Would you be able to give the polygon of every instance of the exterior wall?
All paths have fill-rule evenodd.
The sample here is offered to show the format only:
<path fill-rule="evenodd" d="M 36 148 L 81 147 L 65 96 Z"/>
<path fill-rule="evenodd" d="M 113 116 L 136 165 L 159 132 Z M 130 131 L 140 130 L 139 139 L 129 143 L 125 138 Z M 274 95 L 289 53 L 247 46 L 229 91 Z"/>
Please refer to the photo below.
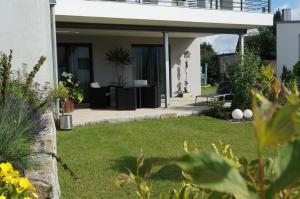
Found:
<path fill-rule="evenodd" d="M 112 81 L 116 80 L 115 70 L 113 65 L 105 60 L 105 53 L 109 50 L 117 47 L 121 47 L 125 49 L 131 50 L 131 46 L 134 44 L 163 44 L 163 39 L 158 37 L 120 37 L 98 36 L 84 36 L 58 35 L 57 38 L 59 43 L 92 43 L 94 81 L 99 82 L 101 86 L 111 85 Z M 185 62 L 183 54 L 188 49 L 191 53 L 191 57 L 189 63 L 190 67 L 188 73 L 188 80 L 190 84 L 190 91 L 195 95 L 199 94 L 201 85 L 200 80 L 201 76 L 200 67 L 200 43 L 199 39 L 185 38 L 170 38 L 171 66 L 172 92 L 173 96 L 177 94 L 180 84 L 182 91 L 185 78 L 184 74 Z M 125 73 L 126 82 L 129 86 L 133 84 L 133 71 L 132 67 L 128 67 Z M 181 74 L 180 79 L 178 76 L 178 69 Z"/>
<path fill-rule="evenodd" d="M 295 64 L 300 60 L 300 22 L 288 22 L 286 23 L 279 23 L 277 26 L 277 76 L 280 77 L 281 75 L 283 66 L 285 66 L 289 69 L 292 69 Z"/>
<path fill-rule="evenodd" d="M 39 72 L 35 80 L 41 83 L 46 82 L 53 83 L 53 66 L 52 57 L 51 34 L 50 11 L 49 0 L 28 0 L 24 1 L 16 0 L 0 0 L 0 11 L 1 15 L 0 20 L 0 52 L 8 53 L 11 48 L 13 51 L 13 70 L 17 70 L 22 69 L 25 63 L 29 72 L 37 62 L 40 56 L 45 55 L 47 59 L 45 64 Z"/>

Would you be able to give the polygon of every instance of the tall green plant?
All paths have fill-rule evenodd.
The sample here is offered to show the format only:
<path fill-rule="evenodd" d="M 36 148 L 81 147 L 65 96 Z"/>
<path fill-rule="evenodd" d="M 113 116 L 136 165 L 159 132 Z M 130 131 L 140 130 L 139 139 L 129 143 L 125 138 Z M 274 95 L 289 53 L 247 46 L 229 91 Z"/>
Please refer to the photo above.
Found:
<path fill-rule="evenodd" d="M 3 106 L 6 104 L 9 93 L 8 94 L 9 89 L 9 85 L 11 73 L 12 63 L 11 65 L 12 59 L 12 50 L 11 50 L 9 55 L 7 55 L 3 53 L 0 54 L 0 70 L 1 92 L 2 104 Z"/>
<path fill-rule="evenodd" d="M 233 70 L 234 72 L 230 80 L 232 86 L 232 90 L 234 94 L 232 104 L 232 108 L 238 108 L 243 110 L 247 109 L 251 107 L 251 91 L 255 85 L 258 81 L 259 77 L 259 69 L 261 65 L 261 60 L 259 56 L 253 51 L 249 50 L 246 50 L 243 56 L 241 53 L 237 58 L 235 66 Z"/>
<path fill-rule="evenodd" d="M 124 75 L 125 67 L 132 64 L 133 59 L 130 54 L 130 52 L 121 48 L 117 48 L 112 50 L 111 50 L 106 53 L 106 60 L 114 64 L 115 64 L 116 70 L 116 72 L 118 76 L 118 85 L 120 86 L 124 86 L 125 82 L 124 79 Z"/>

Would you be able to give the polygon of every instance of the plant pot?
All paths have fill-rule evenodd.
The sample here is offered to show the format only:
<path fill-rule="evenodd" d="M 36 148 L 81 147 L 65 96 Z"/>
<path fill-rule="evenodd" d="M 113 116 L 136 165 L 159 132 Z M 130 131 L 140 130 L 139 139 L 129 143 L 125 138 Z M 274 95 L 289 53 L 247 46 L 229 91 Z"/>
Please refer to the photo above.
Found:
<path fill-rule="evenodd" d="M 67 114 L 65 115 L 61 115 L 59 116 L 60 128 L 62 130 L 71 130 L 73 127 L 72 119 L 72 115 L 71 114 Z"/>
<path fill-rule="evenodd" d="M 74 110 L 74 103 L 72 99 L 70 98 L 68 98 L 65 102 L 64 113 L 72 113 Z"/>

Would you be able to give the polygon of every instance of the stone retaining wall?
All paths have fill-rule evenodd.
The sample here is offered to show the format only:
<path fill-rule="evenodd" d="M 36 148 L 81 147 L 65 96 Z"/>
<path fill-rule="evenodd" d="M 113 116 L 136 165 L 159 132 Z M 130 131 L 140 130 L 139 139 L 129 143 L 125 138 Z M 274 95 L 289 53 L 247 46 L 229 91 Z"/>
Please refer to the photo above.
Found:
<path fill-rule="evenodd" d="M 40 199 L 59 199 L 60 193 L 59 183 L 58 180 L 57 163 L 56 158 L 52 155 L 57 154 L 56 135 L 56 129 L 55 124 L 52 113 L 49 113 L 44 116 L 47 122 L 47 129 L 40 133 L 40 135 L 35 145 L 34 146 L 34 150 L 35 154 L 33 158 L 37 161 L 39 165 L 35 168 L 31 170 L 26 172 L 26 175 L 35 186 Z"/>

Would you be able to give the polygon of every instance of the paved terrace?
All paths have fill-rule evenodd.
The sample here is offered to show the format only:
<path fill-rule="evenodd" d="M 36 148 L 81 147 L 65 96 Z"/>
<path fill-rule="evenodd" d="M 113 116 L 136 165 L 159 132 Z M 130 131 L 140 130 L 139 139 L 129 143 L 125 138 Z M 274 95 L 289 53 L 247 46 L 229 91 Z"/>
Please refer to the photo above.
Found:
<path fill-rule="evenodd" d="M 170 104 L 169 108 L 158 108 L 154 109 L 148 108 L 138 109 L 134 111 L 119 111 L 112 109 L 108 109 L 94 110 L 87 108 L 77 108 L 73 113 L 73 126 L 81 126 L 99 123 L 118 123 L 122 122 L 135 121 L 147 119 L 157 119 L 186 116 L 197 115 L 201 114 L 203 111 L 207 110 L 206 98 L 202 98 L 197 100 L 197 104 L 194 104 L 194 98 L 172 98 Z"/>

